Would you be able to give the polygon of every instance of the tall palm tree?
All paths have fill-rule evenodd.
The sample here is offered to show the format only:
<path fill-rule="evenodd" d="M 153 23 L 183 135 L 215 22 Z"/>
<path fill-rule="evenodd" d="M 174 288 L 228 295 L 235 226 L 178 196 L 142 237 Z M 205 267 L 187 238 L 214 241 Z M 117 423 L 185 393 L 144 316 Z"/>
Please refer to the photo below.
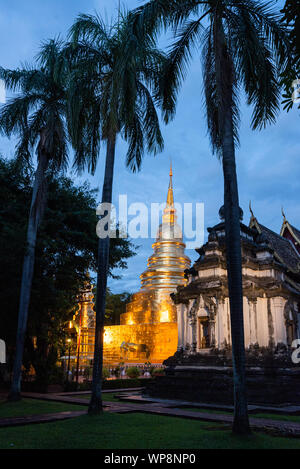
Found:
<path fill-rule="evenodd" d="M 16 70 L 0 69 L 0 77 L 4 80 L 6 87 L 14 92 L 18 92 L 17 96 L 12 98 L 0 111 L 0 131 L 7 136 L 15 134 L 20 138 L 16 150 L 19 158 L 23 158 L 30 161 L 35 150 L 37 155 L 37 163 L 27 230 L 27 241 L 23 264 L 18 317 L 17 336 L 10 399 L 15 400 L 20 399 L 23 354 L 34 267 L 37 232 L 42 218 L 47 196 L 47 179 L 48 173 L 64 169 L 68 161 L 68 134 L 66 122 L 67 110 L 67 83 L 68 69 L 62 54 L 62 43 L 58 40 L 51 40 L 42 46 L 38 58 L 39 68 L 35 69 L 28 67 Z"/>
<path fill-rule="evenodd" d="M 132 30 L 132 25 L 128 16 L 123 16 L 116 26 L 107 27 L 99 16 L 80 15 L 70 30 L 73 47 L 73 58 L 75 66 L 72 112 L 76 130 L 72 136 L 74 145 L 77 149 L 75 157 L 84 165 L 88 161 L 82 160 L 81 145 L 88 145 L 91 150 L 90 156 L 93 161 L 96 159 L 100 141 L 106 142 L 106 159 L 104 181 L 102 191 L 102 204 L 111 204 L 117 136 L 121 135 L 128 144 L 126 162 L 132 171 L 140 169 L 145 148 L 155 154 L 164 147 L 152 91 L 157 84 L 157 80 L 164 58 L 150 40 L 139 43 Z M 92 392 L 89 408 L 90 415 L 102 412 L 102 395 L 103 337 L 110 237 L 99 237 L 96 309 L 96 324 Z"/>
<path fill-rule="evenodd" d="M 228 282 L 230 304 L 235 406 L 233 431 L 237 433 L 249 433 L 246 392 L 243 311 L 242 270 L 240 231 L 240 215 L 235 155 L 235 150 L 238 139 L 238 127 L 239 119 L 238 98 L 240 89 L 244 89 L 248 102 L 253 108 L 252 129 L 263 128 L 267 123 L 274 122 L 279 105 L 280 89 L 278 82 L 279 73 L 288 47 L 285 31 L 279 22 L 280 18 L 272 9 L 272 2 L 245 0 L 209 0 L 205 1 L 191 0 L 151 0 L 133 12 L 136 31 L 143 35 L 152 37 L 158 33 L 161 28 L 172 27 L 176 39 L 168 55 L 168 61 L 160 83 L 163 109 L 166 123 L 175 114 L 178 91 L 186 75 L 193 49 L 198 47 L 202 50 L 203 66 L 203 79 L 206 102 L 207 123 L 212 147 L 222 160 L 224 179 L 224 204 Z"/>

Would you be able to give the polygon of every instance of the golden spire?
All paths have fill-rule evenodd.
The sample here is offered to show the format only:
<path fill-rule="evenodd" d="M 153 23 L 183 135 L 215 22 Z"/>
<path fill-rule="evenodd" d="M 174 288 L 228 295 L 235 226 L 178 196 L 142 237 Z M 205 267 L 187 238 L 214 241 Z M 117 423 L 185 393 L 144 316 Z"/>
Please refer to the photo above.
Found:
<path fill-rule="evenodd" d="M 167 206 L 170 207 L 174 207 L 174 202 L 173 189 L 172 178 L 173 174 L 172 169 L 172 162 L 170 165 L 170 172 L 169 174 L 170 178 L 168 191 L 167 200 Z"/>
<path fill-rule="evenodd" d="M 174 205 L 173 185 L 172 180 L 173 173 L 172 170 L 172 162 L 170 165 L 170 171 L 169 175 L 170 177 L 169 186 L 168 190 L 166 207 L 165 207 L 163 215 L 163 223 L 173 224 L 176 220 L 176 211 Z"/>

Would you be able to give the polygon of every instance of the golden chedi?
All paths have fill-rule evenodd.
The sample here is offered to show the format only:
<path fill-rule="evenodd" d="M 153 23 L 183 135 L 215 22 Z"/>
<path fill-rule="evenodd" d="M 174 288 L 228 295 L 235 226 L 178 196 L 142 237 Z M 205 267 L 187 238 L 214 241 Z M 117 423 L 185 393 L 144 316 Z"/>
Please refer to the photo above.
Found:
<path fill-rule="evenodd" d="M 177 222 L 176 210 L 174 204 L 172 177 L 172 167 L 170 173 L 170 180 L 166 206 L 163 213 L 162 222 L 159 227 L 156 240 L 153 246 L 154 253 L 149 257 L 147 269 L 141 275 L 141 290 L 134 294 L 132 300 L 127 306 L 126 313 L 121 315 L 120 326 L 105 327 L 104 357 L 106 362 L 119 361 L 138 363 L 149 361 L 153 363 L 159 363 L 175 353 L 178 341 L 176 308 L 169 295 L 180 285 L 185 285 L 184 271 L 190 267 L 190 259 L 184 254 L 185 246 L 182 239 L 182 231 Z"/>

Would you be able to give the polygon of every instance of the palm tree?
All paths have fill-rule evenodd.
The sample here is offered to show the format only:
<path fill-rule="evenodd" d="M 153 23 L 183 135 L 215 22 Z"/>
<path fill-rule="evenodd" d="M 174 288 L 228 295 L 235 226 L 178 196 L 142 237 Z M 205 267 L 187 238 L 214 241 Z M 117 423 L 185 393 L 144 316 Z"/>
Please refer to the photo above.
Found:
<path fill-rule="evenodd" d="M 158 33 L 161 28 L 173 27 L 175 40 L 168 55 L 168 61 L 161 79 L 160 85 L 165 122 L 175 115 L 178 91 L 185 77 L 192 54 L 192 49 L 201 48 L 203 61 L 203 79 L 206 102 L 207 123 L 212 147 L 222 160 L 224 179 L 224 207 L 226 238 L 228 285 L 230 303 L 235 406 L 233 431 L 241 434 L 250 432 L 248 419 L 245 377 L 245 360 L 243 314 L 242 268 L 240 232 L 240 215 L 235 155 L 235 149 L 238 142 L 238 130 L 239 118 L 238 101 L 239 91 L 243 88 L 249 103 L 253 108 L 252 129 L 263 128 L 267 123 L 274 122 L 279 105 L 280 89 L 278 80 L 280 71 L 288 45 L 285 31 L 279 22 L 280 18 L 272 9 L 272 2 L 245 0 L 209 0 L 205 1 L 189 0 L 151 0 L 133 12 L 136 31 L 143 35 L 152 37 Z"/>
<path fill-rule="evenodd" d="M 107 27 L 99 16 L 80 15 L 70 30 L 72 41 L 71 51 L 75 65 L 73 98 L 71 107 L 73 111 L 72 119 L 76 130 L 72 135 L 74 147 L 77 149 L 75 157 L 83 166 L 88 160 L 82 160 L 81 147 L 83 143 L 91 148 L 90 158 L 96 159 L 100 140 L 106 142 L 106 159 L 104 181 L 102 191 L 102 204 L 111 204 L 117 136 L 121 135 L 128 144 L 126 163 L 133 172 L 140 168 L 145 148 L 154 154 L 163 149 L 163 140 L 161 134 L 152 91 L 157 84 L 157 80 L 164 58 L 153 45 L 151 40 L 139 43 L 132 31 L 130 18 L 126 16 L 115 26 Z M 110 236 L 99 237 L 96 307 L 96 324 L 92 392 L 89 408 L 89 414 L 99 414 L 102 410 L 102 394 L 103 339 L 109 251 L 110 247 Z"/>
<path fill-rule="evenodd" d="M 51 40 L 42 46 L 38 59 L 39 69 L 27 67 L 15 70 L 0 69 L 0 77 L 5 81 L 6 87 L 19 94 L 2 107 L 0 114 L 0 130 L 6 137 L 16 133 L 19 137 L 19 142 L 16 149 L 18 157 L 30 161 L 35 150 L 37 155 L 37 168 L 33 187 L 30 211 L 28 221 L 26 250 L 24 256 L 20 294 L 16 348 L 10 397 L 11 401 L 20 399 L 23 354 L 35 258 L 35 252 L 37 233 L 42 218 L 47 196 L 47 180 L 50 173 L 64 169 L 68 161 L 68 134 L 66 122 L 67 110 L 67 84 L 68 68 L 61 53 L 62 43 L 58 40 Z"/>

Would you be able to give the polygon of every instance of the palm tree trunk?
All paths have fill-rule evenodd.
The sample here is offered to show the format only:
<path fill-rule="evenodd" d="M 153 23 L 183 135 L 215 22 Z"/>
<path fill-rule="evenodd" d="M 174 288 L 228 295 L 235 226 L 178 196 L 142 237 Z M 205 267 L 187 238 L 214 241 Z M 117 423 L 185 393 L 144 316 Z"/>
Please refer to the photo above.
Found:
<path fill-rule="evenodd" d="M 225 221 L 226 243 L 226 252 L 231 323 L 232 349 L 234 388 L 234 413 L 233 432 L 239 434 L 248 434 L 250 431 L 248 415 L 246 391 L 245 359 L 243 307 L 242 272 L 241 239 L 240 234 L 240 214 L 234 144 L 232 118 L 231 110 L 229 110 L 225 118 L 222 149 L 223 153 L 224 197 Z"/>
<path fill-rule="evenodd" d="M 222 157 L 224 180 L 224 200 L 227 268 L 228 287 L 230 306 L 232 349 L 234 391 L 234 413 L 233 432 L 237 434 L 246 434 L 250 433 L 248 414 L 246 390 L 245 359 L 243 301 L 241 240 L 240 231 L 240 212 L 236 168 L 233 117 L 233 89 L 235 78 L 235 74 L 232 61 L 228 51 L 221 17 L 215 19 L 214 27 L 215 47 L 216 80 L 219 108 L 219 124 L 222 141 Z"/>
<path fill-rule="evenodd" d="M 92 394 L 89 406 L 88 413 L 93 415 L 101 413 L 103 409 L 102 402 L 102 382 L 103 352 L 104 324 L 106 298 L 106 292 L 109 262 L 110 239 L 108 235 L 106 238 L 99 238 L 98 245 L 98 265 L 97 282 L 96 305 L 96 322 L 95 335 L 94 358 L 93 372 L 92 389 Z M 102 203 L 112 203 L 112 192 L 116 139 L 115 135 L 107 141 L 107 147 L 105 173 L 102 196 Z"/>
<path fill-rule="evenodd" d="M 39 151 L 38 165 L 33 188 L 27 233 L 27 245 L 23 263 L 18 320 L 15 358 L 14 362 L 12 383 L 9 400 L 21 400 L 21 384 L 23 356 L 25 337 L 27 325 L 28 313 L 31 291 L 34 268 L 37 231 L 41 221 L 45 204 L 46 188 L 46 182 L 45 177 L 48 164 L 48 157 L 43 153 Z"/>

